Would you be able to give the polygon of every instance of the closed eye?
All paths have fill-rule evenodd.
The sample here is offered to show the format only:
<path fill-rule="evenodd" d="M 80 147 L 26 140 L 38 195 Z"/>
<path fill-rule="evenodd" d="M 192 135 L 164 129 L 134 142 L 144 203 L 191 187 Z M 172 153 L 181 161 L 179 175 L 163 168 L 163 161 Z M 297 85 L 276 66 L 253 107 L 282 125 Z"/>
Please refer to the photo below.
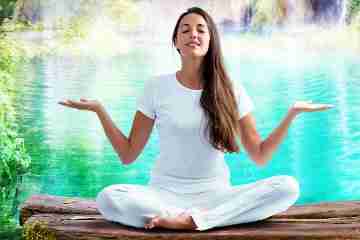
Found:
<path fill-rule="evenodd" d="M 204 33 L 206 32 L 204 30 L 200 30 L 197 32 Z M 186 30 L 181 33 L 186 33 L 190 31 Z"/>

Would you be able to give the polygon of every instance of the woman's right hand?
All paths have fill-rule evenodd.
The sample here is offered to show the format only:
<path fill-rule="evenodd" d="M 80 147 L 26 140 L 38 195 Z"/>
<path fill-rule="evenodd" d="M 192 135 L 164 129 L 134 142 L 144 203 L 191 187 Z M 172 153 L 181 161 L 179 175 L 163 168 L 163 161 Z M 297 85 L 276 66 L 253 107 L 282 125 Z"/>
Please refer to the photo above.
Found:
<path fill-rule="evenodd" d="M 100 102 L 96 100 L 89 100 L 81 98 L 80 101 L 76 101 L 70 100 L 68 99 L 63 101 L 59 101 L 58 104 L 72 108 L 74 108 L 80 110 L 85 110 L 90 111 L 97 112 L 102 106 Z"/>

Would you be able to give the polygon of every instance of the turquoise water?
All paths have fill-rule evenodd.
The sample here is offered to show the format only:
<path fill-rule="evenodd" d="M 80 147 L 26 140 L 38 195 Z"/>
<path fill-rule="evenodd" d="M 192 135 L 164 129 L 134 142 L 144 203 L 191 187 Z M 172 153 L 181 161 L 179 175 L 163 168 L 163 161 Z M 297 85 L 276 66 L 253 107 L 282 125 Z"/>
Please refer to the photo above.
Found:
<path fill-rule="evenodd" d="M 18 81 L 19 95 L 17 108 L 20 114 L 21 124 L 27 148 L 33 160 L 31 171 L 24 179 L 22 189 L 21 202 L 33 194 L 48 194 L 94 198 L 99 191 L 106 186 L 121 183 L 146 184 L 149 178 L 149 172 L 158 152 L 158 134 L 154 132 L 144 150 L 135 163 L 126 166 L 121 164 L 107 139 L 95 114 L 66 108 L 57 104 L 58 101 L 68 98 L 78 99 L 82 97 L 98 99 L 103 103 L 116 124 L 128 136 L 136 107 L 136 97 L 142 90 L 144 83 L 151 75 L 175 71 L 179 66 L 177 53 L 171 47 L 169 42 L 158 44 L 140 44 L 125 53 L 110 57 L 78 56 L 56 56 L 36 58 L 19 72 Z M 325 112 L 303 113 L 292 124 L 286 138 L 267 166 L 259 169 L 248 157 L 245 153 L 227 155 L 226 160 L 231 170 L 233 184 L 241 184 L 276 175 L 285 174 L 294 176 L 300 181 L 301 195 L 296 204 L 305 204 L 326 201 L 351 200 L 360 199 L 360 179 L 357 172 L 360 167 L 360 77 L 359 58 L 351 55 L 327 51 L 314 54 L 305 54 L 301 49 L 285 52 L 275 46 L 270 53 L 259 48 L 257 52 L 241 52 L 249 46 L 229 46 L 233 36 L 224 36 L 224 56 L 231 76 L 234 81 L 241 81 L 254 101 L 256 107 L 253 113 L 257 121 L 257 128 L 263 139 L 277 126 L 295 100 L 313 100 L 314 102 L 335 104 L 335 108 Z"/>

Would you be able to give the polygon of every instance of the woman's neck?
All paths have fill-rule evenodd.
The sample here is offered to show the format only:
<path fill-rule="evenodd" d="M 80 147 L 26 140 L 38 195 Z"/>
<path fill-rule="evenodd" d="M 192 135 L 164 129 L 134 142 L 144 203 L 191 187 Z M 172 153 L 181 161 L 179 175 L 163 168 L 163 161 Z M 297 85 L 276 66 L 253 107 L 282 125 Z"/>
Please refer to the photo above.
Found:
<path fill-rule="evenodd" d="M 201 78 L 200 63 L 193 62 L 189 63 L 191 62 L 184 64 L 183 62 L 181 70 L 179 72 L 180 81 L 191 88 L 200 89 L 202 88 Z"/>

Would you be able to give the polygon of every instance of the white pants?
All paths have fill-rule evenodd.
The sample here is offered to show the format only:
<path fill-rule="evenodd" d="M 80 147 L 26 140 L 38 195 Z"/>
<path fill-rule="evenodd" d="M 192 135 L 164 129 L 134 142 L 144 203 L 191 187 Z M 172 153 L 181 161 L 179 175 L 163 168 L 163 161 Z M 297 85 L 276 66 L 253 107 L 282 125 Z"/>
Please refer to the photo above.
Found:
<path fill-rule="evenodd" d="M 181 194 L 173 192 L 150 185 L 146 186 L 129 184 L 122 184 L 112 185 L 105 188 L 97 195 L 96 201 L 98 209 L 105 219 L 112 221 L 139 228 L 143 228 L 150 218 L 158 215 L 163 216 L 175 216 L 185 211 L 192 216 L 193 220 L 197 227 L 197 230 L 201 231 L 216 227 L 252 222 L 265 219 L 275 214 L 282 212 L 286 210 L 295 203 L 299 196 L 299 185 L 296 179 L 290 176 L 275 176 L 247 184 L 227 187 L 221 189 L 201 192 L 196 194 Z"/>

